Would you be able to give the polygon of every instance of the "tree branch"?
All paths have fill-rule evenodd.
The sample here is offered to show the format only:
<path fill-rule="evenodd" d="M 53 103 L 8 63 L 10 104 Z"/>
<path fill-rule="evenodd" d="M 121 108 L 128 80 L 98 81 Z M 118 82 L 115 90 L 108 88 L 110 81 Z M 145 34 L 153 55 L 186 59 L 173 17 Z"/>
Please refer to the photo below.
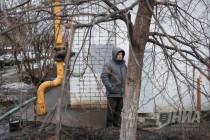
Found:
<path fill-rule="evenodd" d="M 146 0 L 147 5 L 150 10 L 151 11 L 154 18 L 156 22 L 161 30 L 166 36 L 168 40 L 174 47 L 179 53 L 183 58 L 184 58 L 194 67 L 203 75 L 210 81 L 210 77 L 197 66 L 196 65 L 192 63 L 192 61 L 185 56 L 173 42 L 170 37 L 169 37 L 167 33 L 161 25 L 158 20 L 149 3 L 148 0 Z"/>
<path fill-rule="evenodd" d="M 125 9 L 121 9 L 116 11 L 115 11 L 108 15 L 104 17 L 97 20 L 93 20 L 92 22 L 85 24 L 81 24 L 73 25 L 74 27 L 74 29 L 84 27 L 89 27 L 102 22 L 106 22 L 108 20 L 106 19 L 113 18 L 114 21 L 115 20 L 117 19 L 113 17 L 117 16 L 115 15 L 119 15 L 125 12 Z M 139 3 L 139 1 L 134 2 L 131 6 L 130 6 L 127 8 L 126 9 L 127 11 L 131 9 Z M 126 24 L 126 19 L 125 22 Z"/>
<path fill-rule="evenodd" d="M 162 47 L 164 46 L 165 48 L 171 50 L 175 50 L 176 52 L 176 49 L 174 48 L 160 43 L 159 41 L 155 40 L 149 38 L 148 41 L 149 42 L 150 42 L 159 46 Z M 191 55 L 192 56 L 197 59 L 203 64 L 206 65 L 205 61 L 203 60 L 205 59 L 200 59 L 200 57 L 197 57 L 199 56 L 193 54 L 194 52 L 182 49 L 178 49 L 181 51 Z"/>

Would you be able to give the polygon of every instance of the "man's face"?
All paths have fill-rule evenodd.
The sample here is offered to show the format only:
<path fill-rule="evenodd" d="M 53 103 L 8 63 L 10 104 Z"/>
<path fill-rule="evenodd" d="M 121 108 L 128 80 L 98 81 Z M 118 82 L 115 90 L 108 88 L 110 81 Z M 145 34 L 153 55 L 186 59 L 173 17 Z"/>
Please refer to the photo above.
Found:
<path fill-rule="evenodd" d="M 122 52 L 119 52 L 117 55 L 117 60 L 122 60 L 123 59 L 123 55 Z"/>

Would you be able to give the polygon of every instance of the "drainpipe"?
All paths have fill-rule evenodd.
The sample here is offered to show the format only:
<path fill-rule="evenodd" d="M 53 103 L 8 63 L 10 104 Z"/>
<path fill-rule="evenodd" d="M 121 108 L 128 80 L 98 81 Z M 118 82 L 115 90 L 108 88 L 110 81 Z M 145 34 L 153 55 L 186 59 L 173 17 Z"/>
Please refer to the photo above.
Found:
<path fill-rule="evenodd" d="M 57 78 L 53 81 L 47 81 L 41 84 L 38 89 L 37 96 L 37 114 L 40 115 L 44 115 L 46 112 L 46 104 L 44 100 L 44 92 L 46 88 L 50 87 L 57 86 L 61 83 L 63 79 L 64 71 L 63 61 L 59 61 L 61 62 L 57 62 Z M 62 30 L 61 23 L 60 18 L 61 20 L 60 14 L 61 16 L 60 6 L 54 6 L 54 13 L 56 16 L 55 21 L 54 19 L 55 32 L 56 48 L 54 49 L 58 50 L 56 51 L 61 50 L 62 46 Z M 54 3 L 54 5 L 60 5 L 60 0 L 56 0 Z"/>

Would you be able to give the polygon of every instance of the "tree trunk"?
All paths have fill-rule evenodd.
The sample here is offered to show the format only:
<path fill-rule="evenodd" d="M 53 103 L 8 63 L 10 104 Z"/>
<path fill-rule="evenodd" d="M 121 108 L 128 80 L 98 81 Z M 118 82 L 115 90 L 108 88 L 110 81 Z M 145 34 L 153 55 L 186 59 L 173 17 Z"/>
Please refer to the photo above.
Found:
<path fill-rule="evenodd" d="M 141 85 L 141 79 L 143 63 L 144 52 L 147 41 L 148 40 L 149 32 L 150 25 L 152 14 L 147 5 L 145 1 L 146 0 L 142 0 L 139 2 L 139 6 L 134 26 L 133 26 L 131 38 L 132 45 L 130 45 L 129 54 L 128 67 L 127 71 L 126 84 L 125 90 L 124 105 L 122 113 L 122 121 L 120 137 L 121 140 L 136 140 L 137 121 L 139 101 Z M 149 2 L 152 8 L 154 7 L 154 2 L 153 0 L 149 0 Z M 135 54 L 136 58 L 134 56 L 132 52 L 132 49 Z M 138 64 L 135 62 L 138 61 Z"/>

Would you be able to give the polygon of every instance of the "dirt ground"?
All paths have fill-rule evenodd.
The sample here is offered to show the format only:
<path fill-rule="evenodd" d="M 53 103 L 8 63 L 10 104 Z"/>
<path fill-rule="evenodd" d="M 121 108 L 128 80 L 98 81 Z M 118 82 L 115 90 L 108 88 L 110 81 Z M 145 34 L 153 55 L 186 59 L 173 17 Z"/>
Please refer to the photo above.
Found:
<path fill-rule="evenodd" d="M 75 140 L 114 140 L 119 139 L 120 129 L 118 128 L 104 128 L 100 129 L 82 128 L 70 127 L 62 126 L 61 129 L 60 139 L 68 140 L 66 139 Z M 39 129 L 41 125 L 41 123 L 38 123 L 38 124 L 35 128 L 34 123 L 34 122 L 28 122 L 24 124 L 24 131 L 21 130 L 14 132 L 8 134 L 9 136 L 4 137 L 6 134 L 3 136 L 0 136 L 4 139 L 11 139 L 15 138 L 23 140 L 24 139 L 38 139 L 36 138 L 43 139 L 53 139 L 55 135 L 55 125 L 53 124 L 47 124 L 39 134 Z M 145 130 L 138 129 L 138 139 L 155 139 L 160 136 L 157 135 L 159 134 L 152 133 L 148 131 L 143 131 Z"/>
<path fill-rule="evenodd" d="M 193 140 L 205 140 L 210 139 L 210 120 L 207 116 L 207 118 L 203 118 L 200 124 L 189 124 L 185 126 L 183 124 L 179 124 L 169 125 L 163 128 L 159 129 L 150 128 L 146 128 L 139 126 L 137 130 L 137 140 L 181 140 L 179 139 L 186 140 L 188 139 Z M 36 126 L 33 122 L 28 121 L 24 121 L 21 129 L 16 131 L 10 132 L 9 130 L 9 126 L 8 122 L 4 121 L 3 123 L 0 123 L 0 140 L 14 140 L 12 139 L 29 140 L 38 139 L 42 140 L 44 139 L 53 140 L 55 136 L 55 125 L 51 123 L 45 124 L 38 122 Z M 62 124 L 60 134 L 60 139 L 66 140 L 70 139 L 71 140 L 115 140 L 120 138 L 120 128 L 105 128 L 95 129 L 88 127 L 77 127 L 63 126 Z M 4 113 L 15 106 L 19 103 L 19 99 L 15 100 L 6 100 L 3 98 L 1 98 L 5 94 L 17 94 L 17 92 L 9 90 L 3 89 L 5 90 L 1 90 L 1 94 L 0 99 L 0 114 Z M 15 82 L 19 81 L 20 75 L 16 74 L 12 74 L 0 80 L 2 82 Z M 30 92 L 24 92 L 23 95 L 25 100 L 37 95 L 36 94 L 36 87 L 34 87 L 34 90 L 30 90 Z M 49 73 L 45 80 L 50 80 L 50 78 L 55 77 L 55 67 Z M 23 78 L 23 81 L 27 82 L 28 80 L 27 78 Z"/>
<path fill-rule="evenodd" d="M 170 128 L 175 128 L 171 125 L 159 130 L 152 129 L 148 130 L 143 130 L 142 128 L 138 128 L 137 131 L 137 135 L 136 139 L 139 140 L 193 140 L 206 140 L 210 138 L 210 131 L 203 131 L 202 129 L 187 131 L 186 129 L 178 130 L 175 131 Z M 115 140 L 120 138 L 120 128 L 108 128 L 94 129 L 86 127 L 73 127 L 61 126 L 60 137 L 60 139 L 65 140 Z M 12 132 L 4 132 L 6 133 L 0 135 L 0 138 L 4 140 L 17 139 L 26 140 L 30 139 L 32 140 L 37 139 L 44 140 L 42 139 L 53 140 L 55 137 L 55 125 L 53 124 L 47 124 L 39 123 L 35 126 L 34 122 L 24 122 L 21 130 L 19 130 Z M 39 129 L 42 127 L 44 129 Z"/>

